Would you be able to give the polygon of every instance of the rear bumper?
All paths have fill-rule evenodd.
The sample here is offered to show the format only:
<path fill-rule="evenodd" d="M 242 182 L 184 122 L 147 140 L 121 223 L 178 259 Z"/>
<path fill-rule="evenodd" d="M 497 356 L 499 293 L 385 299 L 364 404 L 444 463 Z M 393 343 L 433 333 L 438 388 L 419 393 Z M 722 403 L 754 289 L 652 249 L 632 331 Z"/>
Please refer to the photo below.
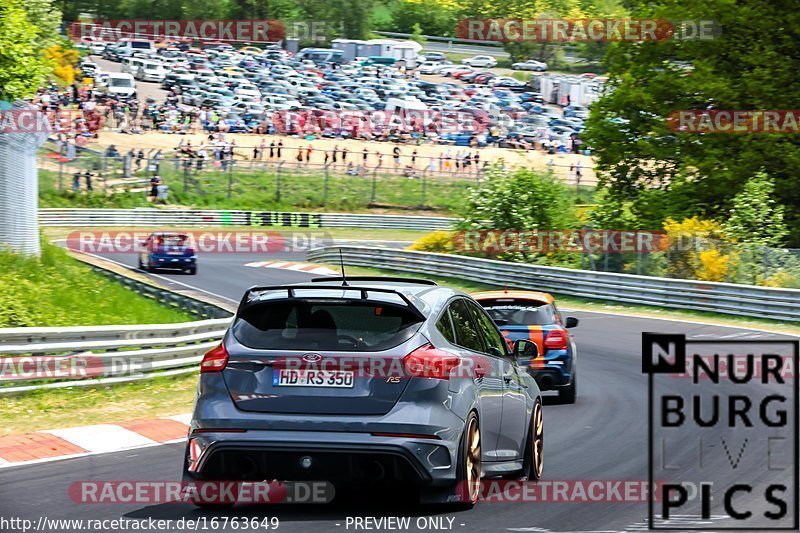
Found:
<path fill-rule="evenodd" d="M 535 366 L 529 367 L 528 371 L 530 375 L 534 377 L 541 390 L 552 390 L 567 386 L 572 382 L 573 362 L 573 357 L 569 350 L 548 350 L 545 354 L 543 359 Z"/>
<path fill-rule="evenodd" d="M 150 263 L 154 268 L 185 268 L 194 267 L 196 264 L 196 259 L 192 257 L 155 256 L 151 256 Z"/>
<path fill-rule="evenodd" d="M 201 375 L 187 446 L 185 474 L 191 479 L 210 479 L 225 475 L 227 480 L 255 475 L 258 480 L 268 479 L 328 481 L 343 484 L 376 481 L 389 483 L 399 481 L 429 486 L 449 486 L 456 481 L 457 462 L 466 415 L 473 407 L 476 397 L 467 392 L 458 395 L 452 381 L 453 392 L 442 382 L 420 380 L 416 389 L 406 391 L 411 399 L 398 401 L 388 412 L 381 414 L 303 414 L 243 411 L 235 407 L 222 374 L 209 373 Z M 254 474 L 235 462 L 248 453 L 256 456 L 243 460 L 252 468 L 251 459 L 258 467 Z M 310 456 L 314 468 L 304 469 L 300 461 Z M 222 469 L 228 456 L 234 462 Z"/>
<path fill-rule="evenodd" d="M 457 448 L 442 440 L 434 440 L 376 436 L 360 433 L 305 432 L 287 431 L 248 431 L 233 435 L 207 433 L 193 436 L 187 446 L 184 480 L 227 480 L 258 481 L 268 479 L 300 481 L 328 481 L 340 485 L 388 484 L 405 483 L 421 486 L 446 486 L 455 483 Z M 203 448 L 199 459 L 193 464 L 189 461 L 191 445 Z"/>

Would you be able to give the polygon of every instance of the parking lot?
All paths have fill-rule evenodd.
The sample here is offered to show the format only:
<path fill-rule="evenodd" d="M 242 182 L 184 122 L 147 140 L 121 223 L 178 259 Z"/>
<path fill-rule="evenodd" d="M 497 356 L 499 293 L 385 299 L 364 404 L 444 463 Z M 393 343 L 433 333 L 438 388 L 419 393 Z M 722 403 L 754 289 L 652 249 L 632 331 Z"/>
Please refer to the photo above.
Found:
<path fill-rule="evenodd" d="M 100 86 L 109 73 L 128 72 L 137 78 L 136 99 L 144 104 L 145 127 L 159 131 L 184 130 L 191 122 L 206 131 L 232 133 L 276 133 L 346 139 L 385 140 L 398 142 L 421 141 L 472 148 L 489 146 L 542 151 L 549 154 L 584 153 L 580 134 L 588 109 L 567 99 L 557 106 L 532 89 L 532 85 L 494 71 L 494 58 L 479 55 L 454 65 L 441 54 L 432 53 L 409 65 L 363 58 L 348 63 L 332 60 L 317 52 L 302 51 L 294 57 L 282 50 L 263 50 L 249 46 L 235 51 L 232 47 L 193 49 L 183 46 L 165 46 L 124 56 L 108 45 L 101 55 L 98 48 L 84 72 L 95 77 Z M 158 113 L 156 118 L 146 111 L 153 106 L 166 106 L 180 113 Z M 145 73 L 142 66 L 154 69 Z"/>

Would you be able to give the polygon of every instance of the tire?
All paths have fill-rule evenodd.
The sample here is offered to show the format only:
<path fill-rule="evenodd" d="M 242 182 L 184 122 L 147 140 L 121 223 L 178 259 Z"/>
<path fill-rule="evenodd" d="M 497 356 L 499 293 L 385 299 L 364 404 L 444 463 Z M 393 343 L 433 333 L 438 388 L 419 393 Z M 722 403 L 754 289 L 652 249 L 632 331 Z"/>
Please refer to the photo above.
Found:
<path fill-rule="evenodd" d="M 139 257 L 138 262 L 138 269 L 140 270 L 144 270 L 144 266 L 142 262 L 141 257 Z"/>
<path fill-rule="evenodd" d="M 474 411 L 468 415 L 461 438 L 456 477 L 456 493 L 461 496 L 461 501 L 455 505 L 462 508 L 471 508 L 478 502 L 480 495 L 481 459 L 481 448 L 480 427 L 477 415 Z"/>
<path fill-rule="evenodd" d="M 535 481 L 541 479 L 543 468 L 544 435 L 543 427 L 542 406 L 541 401 L 537 399 L 535 402 L 528 431 L 525 453 L 523 460 L 523 477 L 530 481 Z"/>
<path fill-rule="evenodd" d="M 574 371 L 572 380 L 570 384 L 566 387 L 558 391 L 558 395 L 559 403 L 564 404 L 573 404 L 576 402 L 577 390 L 577 372 Z"/>
<path fill-rule="evenodd" d="M 197 271 L 197 267 L 195 265 L 194 267 L 190 267 L 187 271 L 189 275 L 196 275 Z"/>

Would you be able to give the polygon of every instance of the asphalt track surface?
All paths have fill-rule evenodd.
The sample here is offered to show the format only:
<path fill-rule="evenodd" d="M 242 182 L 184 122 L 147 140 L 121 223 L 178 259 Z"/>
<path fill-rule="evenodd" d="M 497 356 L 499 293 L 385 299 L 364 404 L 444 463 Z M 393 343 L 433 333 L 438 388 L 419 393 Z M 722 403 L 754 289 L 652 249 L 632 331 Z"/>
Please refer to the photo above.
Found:
<path fill-rule="evenodd" d="M 443 506 L 422 506 L 399 502 L 379 494 L 356 495 L 351 500 L 324 505 L 238 506 L 228 511 L 204 511 L 185 504 L 171 503 L 154 505 L 122 504 L 85 505 L 72 502 L 67 488 L 77 480 L 180 480 L 184 444 L 174 444 L 0 470 L 0 516 L 27 518 L 36 523 L 41 515 L 51 519 L 148 519 L 172 519 L 207 517 L 279 517 L 281 531 L 355 531 L 347 517 L 411 516 L 410 530 L 417 531 L 417 517 L 441 517 L 446 527 L 452 517 L 451 531 L 525 531 L 546 532 L 589 531 L 616 532 L 646 530 L 647 506 L 646 502 L 481 502 L 472 509 L 459 511 Z M 782 338 L 765 332 L 674 321 L 621 316 L 587 312 L 573 312 L 582 322 L 573 332 L 580 351 L 579 398 L 575 405 L 558 405 L 552 401 L 545 401 L 545 458 L 544 475 L 546 480 L 587 480 L 646 481 L 648 474 L 647 378 L 641 370 L 641 334 L 645 331 L 686 334 L 689 339 L 725 339 L 753 340 Z M 188 285 L 237 302 L 244 289 L 254 284 L 279 284 L 307 280 L 308 274 L 278 269 L 247 267 L 243 264 L 260 260 L 303 260 L 303 253 L 264 256 L 218 255 L 200 257 L 198 275 L 192 276 L 174 273 L 157 274 L 178 288 Z M 696 439 L 691 435 L 671 441 L 667 462 L 676 468 L 671 479 L 713 479 L 716 483 L 786 481 L 790 473 L 785 470 L 764 473 L 764 450 L 747 448 L 737 469 L 728 465 L 742 444 L 730 440 L 730 433 L 718 434 L 729 439 L 727 459 L 718 442 L 710 445 L 701 470 L 697 466 Z M 706 531 L 737 524 L 727 520 L 699 521 L 699 506 L 683 512 L 672 525 L 680 530 L 700 527 Z M 737 496 L 736 504 L 759 513 L 772 508 L 759 493 Z M 658 378 L 662 390 L 685 390 L 687 379 Z M 133 267 L 137 260 L 135 254 L 109 257 Z M 712 514 L 720 515 L 721 495 L 715 495 Z M 226 531 L 254 531 L 262 529 L 230 528 Z M 790 457 L 790 441 L 781 450 Z M 753 398 L 760 393 L 746 389 Z M 372 530 L 389 531 L 385 526 Z M 420 530 L 438 530 L 429 526 Z"/>

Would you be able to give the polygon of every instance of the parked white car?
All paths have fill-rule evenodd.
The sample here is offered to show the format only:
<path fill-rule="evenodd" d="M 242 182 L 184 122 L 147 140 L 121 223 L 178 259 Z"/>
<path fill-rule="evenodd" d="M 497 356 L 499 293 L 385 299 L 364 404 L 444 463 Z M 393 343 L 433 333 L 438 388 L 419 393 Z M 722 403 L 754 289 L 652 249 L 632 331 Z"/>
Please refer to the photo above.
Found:
<path fill-rule="evenodd" d="M 483 55 L 476 55 L 475 57 L 463 59 L 461 63 L 464 65 L 467 65 L 471 67 L 486 68 L 492 68 L 496 66 L 497 62 L 495 58 L 491 56 Z"/>
<path fill-rule="evenodd" d="M 162 63 L 154 61 L 148 61 L 144 60 L 137 70 L 132 73 L 137 80 L 153 82 L 162 82 L 166 76 L 167 72 Z"/>
<path fill-rule="evenodd" d="M 424 63 L 419 66 L 419 74 L 435 74 L 444 66 L 440 63 Z"/>
<path fill-rule="evenodd" d="M 547 70 L 548 66 L 546 63 L 538 61 L 531 59 L 522 62 L 512 63 L 512 70 L 518 70 L 535 71 L 542 72 Z"/>

